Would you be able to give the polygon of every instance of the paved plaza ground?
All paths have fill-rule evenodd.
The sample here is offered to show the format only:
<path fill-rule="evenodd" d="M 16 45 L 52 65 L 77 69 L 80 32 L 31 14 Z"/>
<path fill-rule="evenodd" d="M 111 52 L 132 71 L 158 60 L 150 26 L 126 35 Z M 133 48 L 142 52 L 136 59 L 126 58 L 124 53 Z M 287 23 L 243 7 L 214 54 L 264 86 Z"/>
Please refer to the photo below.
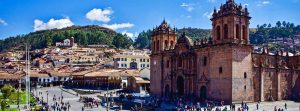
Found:
<path fill-rule="evenodd" d="M 300 111 L 300 103 L 298 103 L 291 101 L 276 101 L 274 102 L 261 102 L 259 105 L 259 110 L 256 110 L 256 104 L 258 103 L 248 103 L 247 105 L 249 106 L 249 110 L 252 111 L 274 111 L 274 107 L 276 106 L 278 110 L 279 107 L 280 109 L 284 108 L 284 104 L 287 103 L 287 110 L 283 110 L 286 111 Z M 241 105 L 239 104 L 236 106 L 240 107 Z M 229 106 L 225 106 L 228 108 L 229 108 Z"/>
<path fill-rule="evenodd" d="M 40 92 L 44 92 L 39 97 L 43 96 L 44 97 L 44 101 L 48 102 L 47 101 L 47 95 L 46 91 L 48 91 L 48 98 L 49 104 L 54 104 L 53 99 L 51 99 L 55 96 L 53 95 L 56 95 L 56 97 L 60 97 L 62 93 L 63 99 L 64 97 L 63 102 L 69 102 L 71 106 L 70 109 L 70 111 L 81 111 L 83 106 L 83 103 L 78 101 L 80 97 L 69 93 L 61 90 L 59 87 L 50 87 L 48 88 L 42 88 L 37 90 Z M 101 106 L 100 104 L 98 108 L 85 108 L 84 111 L 104 111 L 107 109 L 103 107 L 101 107 Z"/>
<path fill-rule="evenodd" d="M 44 101 L 47 101 L 47 95 L 46 91 L 48 91 L 48 98 L 49 104 L 54 103 L 52 99 L 55 94 L 57 98 L 58 97 L 62 94 L 64 98 L 63 101 L 64 102 L 68 102 L 71 104 L 70 111 L 81 111 L 83 106 L 83 103 L 78 101 L 80 97 L 70 93 L 62 90 L 58 87 L 45 87 L 47 88 L 42 88 L 38 89 L 39 92 L 43 92 L 41 96 L 40 94 L 39 97 L 43 96 L 44 97 Z M 273 102 L 261 102 L 259 105 L 259 110 L 256 110 L 256 103 L 250 103 L 246 104 L 249 106 L 250 111 L 274 111 L 274 107 L 276 106 L 278 108 L 284 108 L 284 104 L 287 103 L 287 110 L 283 110 L 286 111 L 300 111 L 300 103 L 295 102 L 291 101 L 277 101 Z M 85 108 L 85 110 L 83 111 L 106 111 L 106 108 L 100 105 L 99 106 L 98 108 Z M 87 97 L 97 98 L 97 95 L 100 95 L 99 93 L 97 94 L 93 94 L 83 95 Z M 222 109 L 226 107 L 229 108 L 229 106 L 223 106 Z M 240 107 L 240 104 L 237 104 L 236 107 Z M 102 96 L 103 94 L 103 93 L 101 94 Z"/>

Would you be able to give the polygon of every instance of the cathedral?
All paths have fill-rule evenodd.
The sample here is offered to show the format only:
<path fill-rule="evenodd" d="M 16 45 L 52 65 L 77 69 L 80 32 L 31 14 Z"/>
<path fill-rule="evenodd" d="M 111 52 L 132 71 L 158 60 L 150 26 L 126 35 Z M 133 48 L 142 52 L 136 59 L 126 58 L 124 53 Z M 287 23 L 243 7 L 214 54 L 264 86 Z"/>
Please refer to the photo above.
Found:
<path fill-rule="evenodd" d="M 250 102 L 259 101 L 272 101 L 290 99 L 295 97 L 299 97 L 300 89 L 300 55 L 295 53 L 290 54 L 279 50 L 274 54 L 270 53 L 266 46 L 262 53 L 253 52 L 255 51 L 249 40 L 249 31 L 250 17 L 247 7 L 244 8 L 240 5 L 235 3 L 234 0 L 227 0 L 226 3 L 221 5 L 219 10 L 214 9 L 211 20 L 212 22 L 212 37 L 194 41 L 191 40 L 183 31 L 177 39 L 175 29 L 172 29 L 165 20 L 159 26 L 154 29 L 152 34 L 151 71 L 151 82 L 150 89 L 151 94 L 163 97 L 196 97 L 202 100 L 208 100 L 223 101 L 227 103 L 246 101 Z"/>

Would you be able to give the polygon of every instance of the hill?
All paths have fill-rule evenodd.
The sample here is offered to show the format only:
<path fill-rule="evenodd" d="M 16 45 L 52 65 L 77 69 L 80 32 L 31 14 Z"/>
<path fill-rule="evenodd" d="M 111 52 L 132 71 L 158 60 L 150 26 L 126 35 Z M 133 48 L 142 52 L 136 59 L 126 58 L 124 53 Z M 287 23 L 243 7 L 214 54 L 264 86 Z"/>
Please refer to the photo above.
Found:
<path fill-rule="evenodd" d="M 0 51 L 6 51 L 16 49 L 23 50 L 24 48 L 24 43 L 30 43 L 31 50 L 36 49 L 46 48 L 47 47 L 52 46 L 57 42 L 61 41 L 67 38 L 74 37 L 76 42 L 80 45 L 97 44 L 101 44 L 108 45 L 113 47 L 122 48 L 127 48 L 132 44 L 132 40 L 125 36 L 110 29 L 104 27 L 93 25 L 91 26 L 74 26 L 61 29 L 57 29 L 38 31 L 34 32 L 24 35 L 18 35 L 14 37 L 9 37 L 0 41 Z M 119 43 L 113 41 L 120 41 L 123 43 L 117 42 Z M 114 40 L 114 38 L 116 39 L 118 40 Z"/>

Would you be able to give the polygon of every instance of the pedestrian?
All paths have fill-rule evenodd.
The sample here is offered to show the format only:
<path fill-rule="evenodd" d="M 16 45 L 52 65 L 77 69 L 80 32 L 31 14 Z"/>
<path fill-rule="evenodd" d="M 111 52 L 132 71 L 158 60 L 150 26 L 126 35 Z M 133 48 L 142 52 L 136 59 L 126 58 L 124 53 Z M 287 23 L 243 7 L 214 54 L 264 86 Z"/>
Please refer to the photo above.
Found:
<path fill-rule="evenodd" d="M 286 111 L 287 109 L 287 104 L 285 102 L 285 106 L 284 104 Z"/>
<path fill-rule="evenodd" d="M 256 107 L 258 111 L 259 107 L 258 103 L 257 102 Z"/>

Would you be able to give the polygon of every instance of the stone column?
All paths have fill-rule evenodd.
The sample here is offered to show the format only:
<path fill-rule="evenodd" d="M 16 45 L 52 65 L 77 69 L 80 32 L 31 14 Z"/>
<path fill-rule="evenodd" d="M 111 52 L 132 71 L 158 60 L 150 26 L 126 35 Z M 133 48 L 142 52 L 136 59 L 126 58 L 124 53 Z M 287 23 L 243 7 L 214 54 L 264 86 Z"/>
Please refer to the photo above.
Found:
<path fill-rule="evenodd" d="M 261 77 L 260 86 L 260 101 L 264 101 L 264 76 L 260 70 L 260 77 L 261 75 L 260 79 Z"/>
<path fill-rule="evenodd" d="M 280 75 L 281 74 L 277 73 L 277 82 L 276 80 L 277 84 L 277 100 L 281 100 L 282 99 L 281 96 L 281 89 L 280 85 L 281 81 L 280 83 L 281 79 Z"/>

